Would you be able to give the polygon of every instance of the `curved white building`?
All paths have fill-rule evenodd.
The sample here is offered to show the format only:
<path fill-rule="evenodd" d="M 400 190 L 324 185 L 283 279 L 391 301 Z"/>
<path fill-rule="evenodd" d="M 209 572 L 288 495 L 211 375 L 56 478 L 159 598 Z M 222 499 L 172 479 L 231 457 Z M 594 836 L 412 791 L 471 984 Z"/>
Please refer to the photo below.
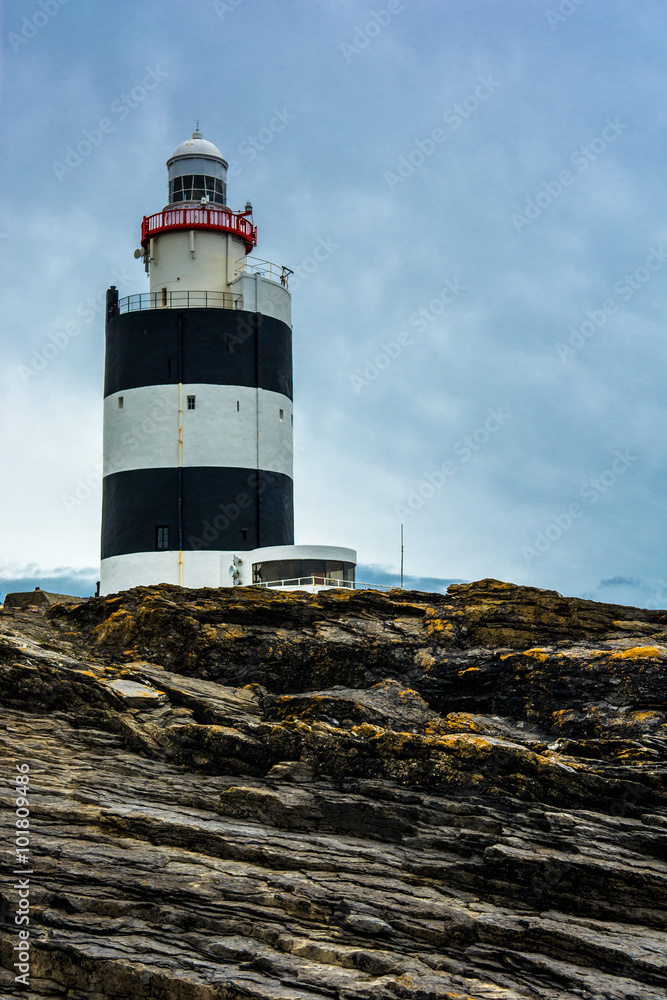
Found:
<path fill-rule="evenodd" d="M 168 158 L 169 202 L 162 211 L 143 218 L 140 251 L 150 278 L 150 292 L 120 299 L 114 286 L 107 291 L 101 594 L 164 581 L 190 587 L 254 584 L 293 586 L 309 581 L 311 587 L 354 584 L 355 551 L 327 546 L 294 546 L 292 465 L 293 447 L 291 308 L 287 270 L 247 256 L 258 240 L 249 203 L 240 213 L 226 206 L 226 163 L 219 150 L 197 131 Z"/>

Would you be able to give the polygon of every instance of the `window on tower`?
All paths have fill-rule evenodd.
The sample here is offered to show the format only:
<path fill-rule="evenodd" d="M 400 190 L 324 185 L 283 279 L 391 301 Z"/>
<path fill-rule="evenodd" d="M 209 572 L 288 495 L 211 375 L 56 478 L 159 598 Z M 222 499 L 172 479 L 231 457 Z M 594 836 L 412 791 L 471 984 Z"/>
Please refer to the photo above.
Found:
<path fill-rule="evenodd" d="M 162 525 L 158 525 L 155 530 L 156 534 L 156 540 L 155 545 L 157 551 L 169 549 L 169 530 L 168 526 Z"/>
<path fill-rule="evenodd" d="M 196 397 L 193 395 L 187 395 L 187 406 L 188 410 L 195 410 Z"/>
<path fill-rule="evenodd" d="M 170 180 L 169 203 L 184 201 L 201 201 L 202 197 L 206 197 L 208 201 L 220 204 L 225 204 L 226 194 L 226 185 L 221 179 L 206 175 L 181 175 Z"/>

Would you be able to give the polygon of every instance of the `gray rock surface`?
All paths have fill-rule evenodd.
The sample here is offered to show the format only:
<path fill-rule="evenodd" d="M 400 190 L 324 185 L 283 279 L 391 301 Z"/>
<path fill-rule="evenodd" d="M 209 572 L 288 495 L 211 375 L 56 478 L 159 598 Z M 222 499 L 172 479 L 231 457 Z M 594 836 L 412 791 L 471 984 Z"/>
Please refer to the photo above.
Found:
<path fill-rule="evenodd" d="M 29 765 L 30 986 L 14 982 L 17 894 L 10 874 L 2 885 L 0 996 L 73 1000 L 262 998 L 458 998 L 462 1000 L 653 1000 L 667 996 L 667 794 L 665 790 L 667 613 L 600 605 L 492 581 L 451 588 L 447 597 L 407 592 L 317 595 L 148 588 L 37 613 L 17 609 L 0 617 L 0 750 L 5 766 L 1 804 L 13 831 L 16 763 Z"/>

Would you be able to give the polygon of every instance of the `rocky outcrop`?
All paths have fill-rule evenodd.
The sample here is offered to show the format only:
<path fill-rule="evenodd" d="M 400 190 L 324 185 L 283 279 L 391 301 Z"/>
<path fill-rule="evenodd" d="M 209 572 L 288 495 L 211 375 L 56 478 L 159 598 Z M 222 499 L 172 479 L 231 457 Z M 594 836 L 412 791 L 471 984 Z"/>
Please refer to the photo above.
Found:
<path fill-rule="evenodd" d="M 16 890 L 5 883 L 1 995 L 95 1000 L 125 998 L 412 998 L 650 1000 L 667 995 L 667 712 L 667 613 L 604 605 L 488 580 L 449 588 L 448 593 L 327 591 L 315 596 L 247 588 L 191 591 L 163 585 L 41 610 L 16 608 L 0 617 L 0 743 L 10 779 L 17 760 L 30 767 L 30 986 L 14 983 Z M 17 798 L 6 785 L 2 801 L 11 816 Z"/>

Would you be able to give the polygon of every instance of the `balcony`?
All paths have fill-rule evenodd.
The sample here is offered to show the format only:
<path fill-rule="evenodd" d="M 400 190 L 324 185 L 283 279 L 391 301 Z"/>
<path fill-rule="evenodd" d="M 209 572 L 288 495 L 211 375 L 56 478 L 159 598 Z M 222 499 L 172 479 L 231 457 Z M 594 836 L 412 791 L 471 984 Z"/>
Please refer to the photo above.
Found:
<path fill-rule="evenodd" d="M 266 588 L 295 589 L 322 588 L 339 588 L 355 590 L 369 590 L 388 591 L 398 588 L 388 585 L 363 583 L 352 580 L 343 580 L 317 574 L 311 576 L 265 582 L 254 583 L 250 586 Z"/>
<path fill-rule="evenodd" d="M 238 310 L 243 309 L 243 296 L 232 292 L 212 291 L 162 291 L 150 293 L 135 294 L 119 299 L 118 304 L 118 314 L 146 310 L 170 309 L 207 308 L 229 309 Z"/>
<path fill-rule="evenodd" d="M 141 245 L 146 248 L 150 239 L 165 232 L 182 229 L 186 230 L 199 229 L 227 232 L 239 237 L 246 244 L 246 254 L 257 244 L 257 229 L 244 213 L 235 213 L 230 210 L 206 207 L 192 208 L 169 209 L 143 218 L 141 233 Z"/>
<path fill-rule="evenodd" d="M 294 272 L 285 266 L 277 265 L 271 262 L 252 256 L 248 256 L 239 263 L 236 269 L 236 278 L 242 275 L 255 274 L 259 274 L 268 280 L 278 283 L 287 290 L 288 288 L 288 277 Z"/>

